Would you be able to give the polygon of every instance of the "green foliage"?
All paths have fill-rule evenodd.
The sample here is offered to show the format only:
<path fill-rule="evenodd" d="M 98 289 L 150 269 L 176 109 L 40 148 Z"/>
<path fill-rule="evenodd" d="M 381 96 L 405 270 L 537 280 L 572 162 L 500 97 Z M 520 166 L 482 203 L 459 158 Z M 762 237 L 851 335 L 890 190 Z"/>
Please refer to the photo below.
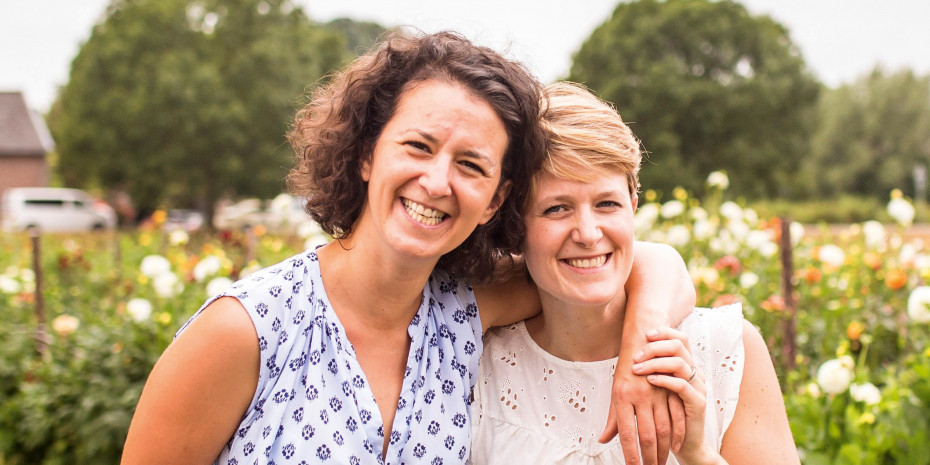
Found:
<path fill-rule="evenodd" d="M 0 234 L 0 303 L 5 321 L 0 326 L 0 440 L 0 465 L 117 464 L 133 413 L 148 373 L 179 327 L 207 298 L 206 288 L 212 279 L 238 276 L 244 267 L 257 268 L 259 263 L 245 263 L 247 238 L 233 233 L 217 237 L 198 235 L 174 246 L 166 234 L 143 232 L 137 233 L 73 235 L 49 235 L 42 237 L 42 277 L 47 323 L 43 329 L 38 326 L 32 295 L 37 281 L 31 271 L 31 244 L 25 235 Z M 173 296 L 160 295 L 155 280 L 143 274 L 139 266 L 145 256 L 162 254 L 171 262 L 171 272 L 179 277 L 180 289 L 172 287 Z M 257 239 L 254 255 L 265 264 L 275 263 L 302 249 L 302 239 L 263 237 Z M 196 265 L 210 256 L 218 260 L 220 267 L 204 277 L 195 272 Z M 153 307 L 150 315 L 133 314 L 128 302 L 137 298 L 147 300 Z M 47 351 L 41 356 L 37 351 L 37 339 L 47 341 Z"/>
<path fill-rule="evenodd" d="M 806 224 L 830 223 L 843 224 L 863 222 L 872 219 L 876 219 L 887 222 L 892 221 L 885 211 L 885 206 L 876 198 L 851 195 L 842 195 L 834 199 L 818 199 L 793 201 L 785 199 L 761 200 L 751 202 L 751 207 L 764 217 L 788 217 L 795 221 Z"/>
<path fill-rule="evenodd" d="M 635 219 L 637 238 L 673 244 L 686 260 L 703 307 L 741 300 L 745 317 L 760 328 L 772 355 L 784 392 L 791 428 L 805 464 L 930 464 L 930 328 L 906 309 L 913 290 L 930 282 L 930 250 L 920 241 L 905 240 L 904 229 L 892 225 L 858 224 L 813 233 L 792 227 L 794 296 L 797 301 L 795 359 L 787 358 L 788 339 L 784 327 L 790 316 L 782 298 L 782 270 L 779 258 L 780 222 L 727 199 L 722 187 L 709 187 L 710 195 L 700 200 L 683 189 L 674 189 L 665 200 L 654 190 L 645 191 Z M 43 292 L 49 324 L 43 333 L 50 347 L 44 356 L 38 356 L 32 294 L 36 279 L 30 272 L 30 244 L 24 235 L 0 235 L 0 308 L 4 308 L 4 324 L 0 326 L 0 462 L 4 464 L 118 463 L 122 443 L 145 378 L 179 326 L 204 302 L 211 279 L 234 278 L 260 264 L 244 262 L 253 255 L 264 265 L 275 263 L 308 245 L 298 238 L 262 236 L 253 241 L 239 234 L 178 236 L 145 231 L 132 233 L 68 236 L 51 235 L 43 237 Z M 847 356 L 853 383 L 874 385 L 879 398 L 864 398 L 843 386 L 831 395 L 818 382 L 816 374 L 825 361 Z M 179 284 L 163 287 L 142 268 L 145 256 L 164 256 Z M 151 315 L 132 310 L 133 298 L 152 303 Z M 200 268 L 211 259 L 216 265 L 207 272 Z"/>
<path fill-rule="evenodd" d="M 675 189 L 668 200 L 647 189 L 637 213 L 636 237 L 675 245 L 687 262 L 698 291 L 698 304 L 706 307 L 740 300 L 746 318 L 761 328 L 781 381 L 793 434 L 804 464 L 930 464 L 930 331 L 919 310 L 914 315 L 909 309 L 914 290 L 930 282 L 930 252 L 921 239 L 905 240 L 910 233 L 901 227 L 873 222 L 815 230 L 792 224 L 791 235 L 793 272 L 790 276 L 797 310 L 793 318 L 784 300 L 780 254 L 781 222 L 731 201 L 721 201 L 725 193 L 715 190 L 701 202 L 682 189 Z M 837 358 L 847 359 L 850 382 L 830 391 L 817 375 L 826 361 Z M 789 341 L 785 328 L 788 321 L 795 321 L 796 337 Z M 793 341 L 796 356 L 789 359 L 787 349 Z M 856 389 L 875 389 L 871 398 Z"/>
<path fill-rule="evenodd" d="M 834 198 L 803 200 L 773 199 L 772 200 L 762 199 L 750 202 L 749 205 L 763 217 L 786 217 L 803 224 L 838 224 L 861 223 L 872 219 L 887 223 L 894 222 L 893 218 L 887 213 L 885 205 L 881 203 L 877 197 L 851 194 L 844 194 Z M 926 203 L 918 203 L 914 206 L 916 210 L 916 222 L 923 223 L 930 219 L 930 206 Z"/>
<path fill-rule="evenodd" d="M 744 7 L 732 1 L 682 0 L 621 2 L 607 21 L 595 29 L 574 57 L 569 79 L 586 84 L 601 97 L 614 103 L 650 154 L 642 172 L 643 184 L 666 192 L 679 185 L 701 194 L 703 181 L 709 172 L 724 168 L 731 174 L 733 192 L 753 198 L 791 195 L 801 159 L 806 155 L 813 107 L 819 88 L 789 37 L 787 30 L 767 16 L 751 16 Z"/>
<path fill-rule="evenodd" d="M 59 155 L 58 175 L 67 186 L 97 186 L 128 191 L 138 206 L 149 210 L 163 203 L 209 210 L 224 193 L 269 198 L 280 192 L 292 156 L 284 138 L 287 123 L 301 103 L 301 96 L 326 73 L 345 64 L 360 47 L 370 45 L 380 27 L 369 22 L 354 28 L 346 21 L 334 26 L 312 23 L 300 8 L 285 0 L 113 0 L 106 19 L 97 26 L 72 63 L 70 79 L 49 114 L 49 124 L 57 143 Z"/>
<path fill-rule="evenodd" d="M 805 162 L 805 183 L 811 187 L 811 195 L 834 196 L 841 193 L 867 195 L 883 198 L 893 189 L 899 188 L 911 197 L 926 200 L 926 193 L 915 192 L 913 173 L 915 166 L 930 167 L 930 76 L 917 77 L 910 70 L 889 74 L 877 69 L 852 84 L 824 92 L 818 104 L 817 128 L 813 135 L 811 155 Z"/>

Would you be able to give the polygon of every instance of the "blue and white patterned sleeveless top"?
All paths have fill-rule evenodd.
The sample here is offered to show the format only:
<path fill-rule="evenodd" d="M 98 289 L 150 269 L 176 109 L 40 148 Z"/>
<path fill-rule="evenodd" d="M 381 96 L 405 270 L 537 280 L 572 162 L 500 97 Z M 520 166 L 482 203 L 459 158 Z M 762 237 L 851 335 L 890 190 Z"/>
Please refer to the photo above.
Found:
<path fill-rule="evenodd" d="M 385 461 L 380 455 L 384 438 L 380 412 L 343 327 L 327 300 L 316 252 L 308 251 L 246 277 L 209 301 L 191 318 L 191 322 L 212 301 L 224 295 L 238 298 L 251 317 L 258 334 L 261 365 L 257 390 L 236 432 L 215 462 L 220 465 L 271 464 L 414 464 L 448 465 L 464 463 L 469 455 L 471 425 L 468 408 L 470 391 L 476 381 L 481 350 L 481 326 L 472 287 L 435 270 L 423 291 L 422 304 L 409 326 L 411 347 Z M 182 333 L 190 321 L 177 332 Z"/>

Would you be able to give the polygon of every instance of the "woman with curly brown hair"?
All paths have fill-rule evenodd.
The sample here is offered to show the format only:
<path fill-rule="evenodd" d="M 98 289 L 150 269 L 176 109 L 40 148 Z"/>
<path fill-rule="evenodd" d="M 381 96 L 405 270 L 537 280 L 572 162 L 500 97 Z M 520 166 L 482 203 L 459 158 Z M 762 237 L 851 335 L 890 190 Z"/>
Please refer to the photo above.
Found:
<path fill-rule="evenodd" d="M 545 152 L 545 136 L 539 125 L 539 84 L 523 67 L 450 32 L 415 36 L 397 33 L 333 78 L 298 114 L 289 138 L 299 160 L 288 179 L 293 191 L 308 198 L 307 211 L 336 240 L 316 250 L 308 251 L 250 275 L 207 302 L 180 331 L 154 368 L 141 397 L 125 446 L 123 463 L 420 463 L 465 463 L 470 443 L 469 394 L 474 385 L 484 329 L 522 319 L 538 312 L 538 296 L 529 286 L 499 284 L 475 290 L 469 283 L 487 282 L 499 265 L 506 265 L 522 234 L 521 209 L 531 176 Z M 688 281 L 679 256 L 643 245 L 642 259 L 657 289 L 672 272 Z M 683 284 L 684 296 L 661 303 L 686 309 L 692 296 Z"/>

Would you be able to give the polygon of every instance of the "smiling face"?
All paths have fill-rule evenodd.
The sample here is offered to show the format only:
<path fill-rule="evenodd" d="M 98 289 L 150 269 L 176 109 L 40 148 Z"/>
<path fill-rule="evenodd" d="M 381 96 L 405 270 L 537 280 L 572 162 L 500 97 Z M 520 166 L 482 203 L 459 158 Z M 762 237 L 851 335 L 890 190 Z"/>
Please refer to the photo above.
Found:
<path fill-rule="evenodd" d="M 629 275 L 633 259 L 633 216 L 637 199 L 631 195 L 626 173 L 604 172 L 588 183 L 560 178 L 546 172 L 536 174 L 536 191 L 525 212 L 526 237 L 523 247 L 527 269 L 538 288 L 545 307 L 547 301 L 576 306 L 603 306 L 623 295 L 623 287 Z"/>
<path fill-rule="evenodd" d="M 438 80 L 428 80 L 417 84 L 400 96 L 396 110 L 378 138 L 369 160 L 364 162 L 361 171 L 363 180 L 368 182 L 368 195 L 354 235 L 378 234 L 381 246 L 408 257 L 436 260 L 462 243 L 478 225 L 489 221 L 506 196 L 508 185 L 500 182 L 503 158 L 508 146 L 508 137 L 503 123 L 489 104 L 460 85 Z"/>

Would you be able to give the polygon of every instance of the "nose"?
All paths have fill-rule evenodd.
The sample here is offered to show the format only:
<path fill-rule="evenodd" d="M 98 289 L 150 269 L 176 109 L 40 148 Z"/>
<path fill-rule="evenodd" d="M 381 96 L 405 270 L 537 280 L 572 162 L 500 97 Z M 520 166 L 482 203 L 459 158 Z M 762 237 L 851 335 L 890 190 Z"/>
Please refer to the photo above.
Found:
<path fill-rule="evenodd" d="M 419 177 L 418 182 L 427 192 L 430 197 L 437 198 L 451 195 L 450 173 L 452 168 L 451 158 L 438 155 L 432 159 L 432 163 L 426 165 L 424 171 Z"/>
<path fill-rule="evenodd" d="M 603 237 L 603 233 L 598 222 L 596 217 L 592 211 L 583 209 L 576 212 L 576 224 L 572 234 L 572 240 L 586 248 L 593 247 Z"/>

